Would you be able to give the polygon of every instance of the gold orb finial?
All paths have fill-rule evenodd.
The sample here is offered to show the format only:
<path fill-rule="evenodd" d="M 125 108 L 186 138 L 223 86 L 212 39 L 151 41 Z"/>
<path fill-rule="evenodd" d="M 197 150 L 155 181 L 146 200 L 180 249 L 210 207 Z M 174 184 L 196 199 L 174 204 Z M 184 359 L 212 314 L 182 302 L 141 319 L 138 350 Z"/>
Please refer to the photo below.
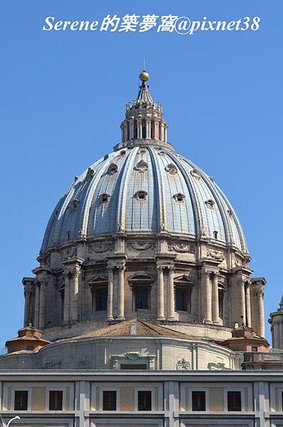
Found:
<path fill-rule="evenodd" d="M 145 82 L 149 80 L 149 73 L 145 70 L 144 70 L 140 73 L 139 77 L 142 82 Z"/>

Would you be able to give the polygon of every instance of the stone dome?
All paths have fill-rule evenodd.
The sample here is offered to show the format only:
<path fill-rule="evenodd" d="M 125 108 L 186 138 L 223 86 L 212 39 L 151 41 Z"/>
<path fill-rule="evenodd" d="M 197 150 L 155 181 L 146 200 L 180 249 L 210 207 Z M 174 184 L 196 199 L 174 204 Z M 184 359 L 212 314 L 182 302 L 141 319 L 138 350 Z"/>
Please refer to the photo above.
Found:
<path fill-rule="evenodd" d="M 244 234 L 232 206 L 212 178 L 206 174 L 189 160 L 178 154 L 171 148 L 155 146 L 154 143 L 119 148 L 93 164 L 80 176 L 74 182 L 56 206 L 48 225 L 42 247 L 42 254 L 51 248 L 83 237 L 88 238 L 122 233 L 132 234 L 138 237 L 142 234 L 156 234 L 162 231 L 177 235 L 212 239 L 236 248 L 243 253 L 247 252 Z"/>
<path fill-rule="evenodd" d="M 177 153 L 168 139 L 167 131 L 168 127 L 164 119 L 162 106 L 154 101 L 149 90 L 148 81 L 149 76 L 146 72 L 141 74 L 141 84 L 137 98 L 126 106 L 125 118 L 121 124 L 122 138 L 112 152 L 90 166 L 81 176 L 77 177 L 55 208 L 46 230 L 38 260 L 40 264 L 34 271 L 35 277 L 23 279 L 25 294 L 24 326 L 31 324 L 36 328 L 42 329 L 45 337 L 51 340 L 82 335 L 105 325 L 135 319 L 159 322 L 164 326 L 173 325 L 175 329 L 195 337 L 221 341 L 231 338 L 231 332 L 236 324 L 254 328 L 258 336 L 264 336 L 263 278 L 250 278 L 252 271 L 248 268 L 249 258 L 244 235 L 234 210 L 213 179 L 207 175 L 193 163 Z"/>

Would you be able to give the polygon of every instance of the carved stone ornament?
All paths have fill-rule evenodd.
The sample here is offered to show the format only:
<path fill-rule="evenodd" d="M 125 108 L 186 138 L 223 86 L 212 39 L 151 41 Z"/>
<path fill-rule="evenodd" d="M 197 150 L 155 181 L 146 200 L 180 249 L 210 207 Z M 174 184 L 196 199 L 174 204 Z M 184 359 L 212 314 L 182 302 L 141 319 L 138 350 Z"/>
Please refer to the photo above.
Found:
<path fill-rule="evenodd" d="M 186 242 L 172 241 L 174 242 L 169 242 L 168 245 L 169 250 L 172 251 L 183 253 L 190 253 L 194 254 L 195 252 L 194 245 Z"/>
<path fill-rule="evenodd" d="M 64 250 L 63 250 L 61 258 L 63 259 L 61 260 L 66 260 L 71 259 L 77 256 L 77 249 L 76 247 L 70 247 L 72 248 L 68 248 Z"/>
<path fill-rule="evenodd" d="M 130 360 L 136 360 L 140 359 L 141 355 L 140 353 L 136 352 L 128 352 L 130 353 L 125 353 L 125 357 Z"/>
<path fill-rule="evenodd" d="M 139 171 L 137 172 L 143 173 L 148 170 L 148 165 L 144 160 L 140 160 L 136 165 L 134 168 L 134 170 Z"/>
<path fill-rule="evenodd" d="M 177 362 L 177 370 L 189 370 L 190 368 L 190 362 L 186 360 L 183 358 Z"/>
<path fill-rule="evenodd" d="M 78 363 L 78 368 L 83 369 L 88 369 L 92 367 L 92 365 L 90 361 L 86 358 L 81 359 Z"/>
<path fill-rule="evenodd" d="M 228 368 L 225 368 L 225 363 L 217 362 L 219 363 L 209 362 L 207 366 L 209 370 L 224 370 Z"/>
<path fill-rule="evenodd" d="M 97 242 L 90 244 L 88 249 L 89 253 L 101 253 L 113 250 L 114 249 L 114 245 L 112 242 L 104 241 L 99 241 L 101 242 Z"/>
<path fill-rule="evenodd" d="M 217 260 L 221 260 L 221 261 L 225 259 L 225 257 L 223 253 L 223 252 L 211 249 L 208 249 L 207 254 L 207 256 L 213 258 Z"/>
<path fill-rule="evenodd" d="M 151 248 L 154 248 L 154 243 L 149 241 L 144 241 L 140 240 L 142 241 L 137 241 L 129 242 L 128 245 L 131 248 L 138 251 L 143 250 L 147 250 Z"/>
<path fill-rule="evenodd" d="M 44 363 L 44 368 L 47 369 L 57 369 L 61 367 L 61 361 L 51 359 L 47 359 Z"/>
<path fill-rule="evenodd" d="M 177 174 L 177 169 L 175 165 L 171 163 L 169 164 L 165 167 L 165 169 L 169 174 L 173 175 Z"/>

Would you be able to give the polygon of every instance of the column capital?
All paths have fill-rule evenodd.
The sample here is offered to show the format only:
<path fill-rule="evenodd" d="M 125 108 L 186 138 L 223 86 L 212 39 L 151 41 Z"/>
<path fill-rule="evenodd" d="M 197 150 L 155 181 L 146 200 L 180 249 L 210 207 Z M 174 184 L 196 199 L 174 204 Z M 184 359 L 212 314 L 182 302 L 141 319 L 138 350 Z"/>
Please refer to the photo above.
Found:
<path fill-rule="evenodd" d="M 126 262 L 120 262 L 122 263 L 118 263 L 116 266 L 116 267 L 119 271 L 123 271 L 126 270 Z"/>

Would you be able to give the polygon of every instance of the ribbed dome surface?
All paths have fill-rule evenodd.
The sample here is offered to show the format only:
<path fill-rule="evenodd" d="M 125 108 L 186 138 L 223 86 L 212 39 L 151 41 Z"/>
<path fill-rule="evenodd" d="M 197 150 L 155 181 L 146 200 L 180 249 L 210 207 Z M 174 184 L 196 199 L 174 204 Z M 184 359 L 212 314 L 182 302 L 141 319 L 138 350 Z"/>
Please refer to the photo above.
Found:
<path fill-rule="evenodd" d="M 52 247 L 83 237 L 92 237 L 123 232 L 137 236 L 164 231 L 174 235 L 207 237 L 234 246 L 244 253 L 247 252 L 244 236 L 239 222 L 229 202 L 214 181 L 195 165 L 169 148 L 162 148 L 149 144 L 116 150 L 96 162 L 73 183 L 57 205 L 51 217 L 44 237 L 41 253 L 45 253 Z"/>

